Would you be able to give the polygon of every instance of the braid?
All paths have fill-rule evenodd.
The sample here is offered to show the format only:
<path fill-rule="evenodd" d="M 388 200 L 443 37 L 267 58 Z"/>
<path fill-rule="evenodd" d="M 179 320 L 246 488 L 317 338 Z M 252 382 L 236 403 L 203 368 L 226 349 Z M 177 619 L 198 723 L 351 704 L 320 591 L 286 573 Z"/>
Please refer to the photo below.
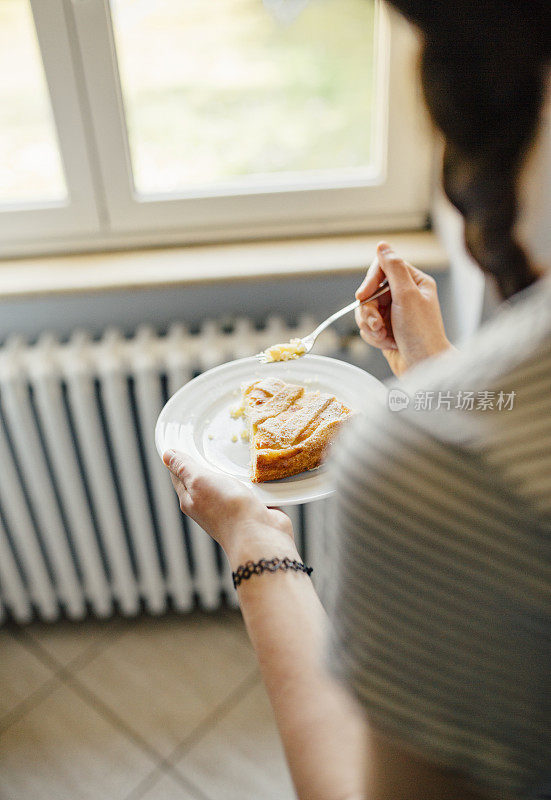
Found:
<path fill-rule="evenodd" d="M 444 152 L 443 169 L 443 183 L 446 194 L 464 217 L 464 235 L 466 248 L 483 270 L 494 278 L 503 297 L 509 297 L 532 283 L 534 276 L 527 256 L 514 237 L 514 228 L 517 215 L 517 184 L 519 159 L 505 160 L 490 152 L 491 161 L 488 165 L 483 156 L 475 163 L 447 139 Z"/>
<path fill-rule="evenodd" d="M 396 0 L 395 4 L 419 26 L 423 35 L 421 74 L 425 98 L 434 121 L 445 137 L 443 180 L 445 192 L 464 217 L 466 247 L 483 270 L 493 276 L 502 295 L 508 297 L 532 283 L 535 277 L 526 254 L 516 240 L 514 231 L 518 208 L 518 179 L 523 162 L 537 129 L 545 88 L 546 69 L 551 55 L 551 4 L 544 0 L 455 0 L 453 4 L 414 0 Z"/>

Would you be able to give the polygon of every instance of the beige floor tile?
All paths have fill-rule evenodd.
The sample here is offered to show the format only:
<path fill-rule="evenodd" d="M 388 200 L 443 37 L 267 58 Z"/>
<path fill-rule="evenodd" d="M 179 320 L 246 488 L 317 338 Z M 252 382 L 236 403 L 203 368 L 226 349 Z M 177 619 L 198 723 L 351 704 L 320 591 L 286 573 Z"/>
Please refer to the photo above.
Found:
<path fill-rule="evenodd" d="M 19 703 L 25 700 L 42 685 L 52 677 L 53 672 L 36 659 L 19 641 L 6 631 L 0 631 L 0 725 L 3 717 Z"/>
<path fill-rule="evenodd" d="M 271 707 L 263 686 L 258 685 L 225 717 L 192 747 L 175 765 L 176 769 L 198 786 L 212 800 L 291 800 L 296 797 L 275 724 Z"/>
<path fill-rule="evenodd" d="M 69 687 L 63 685 L 0 736 L 0 797 L 4 800 L 105 800 L 122 800 L 143 777 L 152 770 L 155 762 L 141 751 L 135 744 L 107 722 L 77 696 Z"/>
<path fill-rule="evenodd" d="M 170 774 L 164 773 L 147 789 L 143 793 L 131 794 L 127 800 L 198 800 L 198 796 L 190 789 L 186 789 L 186 787 L 173 778 Z M 200 799 L 203 800 L 202 794 Z"/>
<path fill-rule="evenodd" d="M 251 648 L 242 631 L 242 622 L 236 617 L 194 615 L 140 621 L 129 625 L 125 632 L 76 673 L 77 678 L 99 697 L 126 723 L 162 755 L 166 756 L 240 686 L 255 670 L 256 662 Z"/>
<path fill-rule="evenodd" d="M 51 624 L 39 623 L 30 625 L 25 628 L 25 633 L 32 637 L 50 656 L 63 666 L 67 666 L 71 662 L 86 656 L 89 651 L 90 655 L 105 642 L 119 633 L 121 625 L 128 624 L 115 617 L 105 620 L 88 620 L 75 622 L 64 621 Z"/>

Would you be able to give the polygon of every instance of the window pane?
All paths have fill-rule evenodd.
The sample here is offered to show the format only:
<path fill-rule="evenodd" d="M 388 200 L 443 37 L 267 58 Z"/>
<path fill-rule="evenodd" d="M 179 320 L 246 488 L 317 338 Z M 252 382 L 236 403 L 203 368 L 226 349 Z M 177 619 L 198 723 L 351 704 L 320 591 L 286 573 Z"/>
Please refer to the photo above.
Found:
<path fill-rule="evenodd" d="M 44 73 L 36 36 L 29 0 L 0 0 L 0 203 L 16 203 L 63 199 L 67 193 L 54 127 Z"/>
<path fill-rule="evenodd" d="M 136 191 L 144 193 L 179 191 L 230 182 L 242 184 L 296 184 L 318 172 L 330 170 L 349 171 L 370 166 L 372 137 L 374 6 L 369 0 L 312 0 L 294 21 L 286 25 L 276 21 L 259 0 L 111 0 L 112 10 Z"/>

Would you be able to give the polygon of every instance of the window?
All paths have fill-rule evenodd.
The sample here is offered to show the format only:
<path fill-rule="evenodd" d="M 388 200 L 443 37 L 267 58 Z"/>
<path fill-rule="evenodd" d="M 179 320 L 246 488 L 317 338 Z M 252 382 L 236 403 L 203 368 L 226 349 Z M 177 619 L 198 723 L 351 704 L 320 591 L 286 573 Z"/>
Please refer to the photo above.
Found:
<path fill-rule="evenodd" d="M 228 185 L 254 188 L 284 182 L 298 183 L 320 173 L 333 172 L 336 179 L 344 172 L 373 169 L 372 122 L 374 83 L 374 4 L 363 0 L 318 0 L 307 5 L 293 24 L 278 24 L 259 0 L 210 0 L 208 15 L 203 0 L 167 0 L 142 7 L 133 0 L 111 0 L 111 6 L 136 193 L 146 195 Z"/>
<path fill-rule="evenodd" d="M 0 6 L 0 252 L 23 252 L 27 249 L 48 249 L 48 242 L 97 232 L 99 224 L 82 118 L 62 0 L 2 0 Z"/>
<path fill-rule="evenodd" d="M 30 7 L 20 0 L 5 0 L 0 6 L 0 150 L 2 157 L 0 164 L 0 204 L 23 204 L 46 200 L 63 201 L 67 196 L 67 188 L 61 162 L 44 74 Z"/>
<path fill-rule="evenodd" d="M 134 245 L 414 227 L 422 225 L 427 215 L 430 147 L 421 119 L 414 73 L 414 40 L 406 25 L 373 0 L 310 0 L 291 21 L 276 20 L 261 0 L 108 0 L 4 0 L 0 6 L 0 62 L 7 63 L 0 79 L 0 184 L 0 228 L 2 252 L 53 250 L 63 246 L 94 247 L 113 243 Z"/>

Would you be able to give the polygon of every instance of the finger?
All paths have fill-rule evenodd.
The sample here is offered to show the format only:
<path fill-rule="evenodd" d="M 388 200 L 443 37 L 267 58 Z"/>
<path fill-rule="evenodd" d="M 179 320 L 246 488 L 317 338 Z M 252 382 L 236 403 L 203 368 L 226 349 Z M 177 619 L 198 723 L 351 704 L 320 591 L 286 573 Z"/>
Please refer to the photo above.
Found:
<path fill-rule="evenodd" d="M 384 278 L 384 274 L 381 269 L 378 260 L 375 258 L 372 262 L 368 270 L 364 279 L 356 291 L 355 294 L 356 299 L 362 300 L 366 299 L 377 290 L 378 286 Z"/>
<path fill-rule="evenodd" d="M 364 318 L 362 311 L 362 306 L 355 310 L 355 319 L 363 339 L 369 344 L 379 347 L 388 337 L 392 338 L 390 325 L 390 321 L 385 319 L 378 309 L 367 309 L 367 318 Z"/>
<path fill-rule="evenodd" d="M 189 481 L 193 476 L 195 464 L 194 460 L 190 457 L 182 453 L 169 449 L 163 455 L 163 461 L 173 475 L 185 484 L 186 480 Z"/>
<path fill-rule="evenodd" d="M 186 498 L 190 498 L 189 492 L 187 490 L 184 485 L 177 477 L 170 473 L 170 478 L 173 486 L 180 500 L 181 499 Z"/>
<path fill-rule="evenodd" d="M 384 325 L 383 318 L 375 301 L 370 303 L 366 303 L 358 307 L 355 312 L 355 317 L 358 327 L 365 327 L 373 331 L 379 331 Z"/>
<path fill-rule="evenodd" d="M 405 290 L 409 289 L 415 285 L 409 266 L 404 260 L 395 253 L 389 244 L 383 241 L 378 244 L 377 249 L 377 256 L 382 270 L 388 279 L 392 297 L 395 301 Z"/>
<path fill-rule="evenodd" d="M 180 508 L 183 513 L 190 514 L 192 503 L 191 497 L 181 480 L 171 473 L 170 475 L 171 481 L 178 497 Z"/>
<path fill-rule="evenodd" d="M 396 349 L 396 344 L 394 338 L 388 334 L 385 328 L 376 333 L 368 330 L 360 328 L 360 335 L 363 341 L 364 341 L 369 345 L 381 349 Z"/>

